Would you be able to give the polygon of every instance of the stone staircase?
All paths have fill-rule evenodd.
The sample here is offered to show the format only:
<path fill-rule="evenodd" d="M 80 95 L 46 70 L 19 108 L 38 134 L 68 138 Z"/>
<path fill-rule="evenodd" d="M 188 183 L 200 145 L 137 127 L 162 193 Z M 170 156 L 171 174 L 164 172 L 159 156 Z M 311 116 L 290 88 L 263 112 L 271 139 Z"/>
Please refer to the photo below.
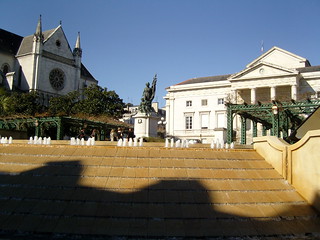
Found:
<path fill-rule="evenodd" d="M 0 146 L 0 238 L 11 239 L 139 239 L 187 239 L 208 238 L 273 239 L 284 238 L 313 239 L 320 236 L 320 215 L 263 159 L 254 150 L 243 150 L 177 149 L 149 147 L 134 148 L 122 147 L 39 145 L 13 144 Z"/>

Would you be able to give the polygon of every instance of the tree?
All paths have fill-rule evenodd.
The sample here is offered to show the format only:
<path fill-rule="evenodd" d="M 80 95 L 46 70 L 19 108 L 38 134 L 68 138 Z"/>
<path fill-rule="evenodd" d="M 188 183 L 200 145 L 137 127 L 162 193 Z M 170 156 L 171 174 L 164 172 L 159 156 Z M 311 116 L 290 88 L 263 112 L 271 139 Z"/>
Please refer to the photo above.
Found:
<path fill-rule="evenodd" d="M 97 85 L 92 85 L 85 89 L 84 94 L 84 98 L 77 106 L 78 112 L 85 113 L 92 115 L 104 115 L 111 116 L 116 118 L 121 116 L 123 112 L 124 106 L 123 100 L 119 98 L 119 96 L 113 91 L 109 91 L 105 88 L 103 88 Z"/>
<path fill-rule="evenodd" d="M 54 115 L 56 114 L 61 115 L 69 115 L 75 113 L 76 113 L 75 105 L 79 102 L 80 93 L 77 91 L 72 91 L 74 92 L 69 92 L 67 95 L 56 97 L 51 98 L 49 102 L 49 112 Z"/>
<path fill-rule="evenodd" d="M 115 91 L 107 91 L 106 96 L 107 94 L 106 111 L 105 113 L 110 116 L 113 116 L 117 118 L 121 118 L 124 111 L 125 104 L 124 104 L 122 99 L 119 98 L 118 93 L 117 95 Z"/>
<path fill-rule="evenodd" d="M 124 103 L 114 91 L 110 91 L 97 85 L 92 85 L 84 90 L 84 99 L 80 101 L 80 91 L 74 91 L 62 96 L 50 98 L 48 110 L 51 115 L 70 115 L 82 113 L 94 116 L 103 115 L 110 117 L 118 118 L 121 117 L 124 110 Z M 8 92 L 0 90 L 0 115 L 2 116 L 15 115 L 20 114 L 32 116 L 43 111 L 44 106 L 39 103 L 39 96 L 37 92 L 21 93 L 14 92 L 10 95 Z"/>
<path fill-rule="evenodd" d="M 39 103 L 39 96 L 37 92 L 19 93 L 15 92 L 11 94 L 11 95 L 4 99 L 4 103 L 6 107 L 4 109 L 5 111 L 5 115 L 21 114 L 26 115 L 32 115 L 32 116 L 41 111 L 42 107 Z"/>
<path fill-rule="evenodd" d="M 0 116 L 2 116 L 6 115 L 7 112 L 9 108 L 9 95 L 6 90 L 2 87 L 0 87 Z"/>

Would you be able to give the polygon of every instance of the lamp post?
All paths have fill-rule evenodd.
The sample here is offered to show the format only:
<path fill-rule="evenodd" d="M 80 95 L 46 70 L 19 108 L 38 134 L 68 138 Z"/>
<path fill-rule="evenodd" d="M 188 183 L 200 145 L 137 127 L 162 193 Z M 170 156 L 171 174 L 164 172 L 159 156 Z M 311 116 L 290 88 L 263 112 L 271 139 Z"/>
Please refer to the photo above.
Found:
<path fill-rule="evenodd" d="M 163 136 L 162 136 L 164 139 L 165 135 L 165 125 L 168 123 L 166 122 L 164 117 L 161 117 L 160 121 L 158 121 L 158 125 L 161 126 L 161 130 L 164 130 Z"/>

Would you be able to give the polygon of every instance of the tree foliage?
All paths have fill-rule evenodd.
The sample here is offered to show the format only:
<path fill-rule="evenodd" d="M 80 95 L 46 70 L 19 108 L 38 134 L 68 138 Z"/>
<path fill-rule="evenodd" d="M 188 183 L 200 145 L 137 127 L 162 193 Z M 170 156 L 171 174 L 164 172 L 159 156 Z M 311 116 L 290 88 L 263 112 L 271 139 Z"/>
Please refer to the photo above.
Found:
<path fill-rule="evenodd" d="M 0 96 L 1 114 L 2 116 L 15 115 L 34 115 L 37 113 L 41 112 L 43 108 L 39 103 L 39 96 L 36 92 L 20 93 L 15 92 L 10 95 L 5 94 Z"/>
<path fill-rule="evenodd" d="M 91 85 L 84 90 L 83 99 L 81 99 L 81 95 L 79 91 L 73 91 L 64 96 L 54 97 L 49 100 L 48 113 L 51 115 L 62 115 L 85 114 L 93 116 L 97 116 L 104 115 L 110 117 L 117 118 L 121 117 L 124 110 L 124 105 L 123 100 L 119 98 L 115 91 L 110 91 L 97 85 Z M 0 116 L 6 116 L 22 114 L 24 115 L 33 116 L 38 113 L 41 113 L 45 110 L 43 105 L 40 104 L 38 92 L 20 93 L 15 92 L 10 94 L 0 89 Z"/>
<path fill-rule="evenodd" d="M 84 99 L 78 103 L 78 113 L 84 113 L 92 115 L 103 115 L 112 116 L 117 118 L 121 116 L 123 112 L 124 107 L 124 103 L 114 91 L 106 91 L 108 90 L 97 85 L 92 85 L 85 89 L 84 94 Z"/>
<path fill-rule="evenodd" d="M 49 102 L 49 112 L 54 115 L 70 115 L 76 113 L 75 105 L 79 102 L 80 97 L 80 93 L 78 91 L 74 91 L 67 94 L 67 95 L 56 97 L 51 98 Z"/>

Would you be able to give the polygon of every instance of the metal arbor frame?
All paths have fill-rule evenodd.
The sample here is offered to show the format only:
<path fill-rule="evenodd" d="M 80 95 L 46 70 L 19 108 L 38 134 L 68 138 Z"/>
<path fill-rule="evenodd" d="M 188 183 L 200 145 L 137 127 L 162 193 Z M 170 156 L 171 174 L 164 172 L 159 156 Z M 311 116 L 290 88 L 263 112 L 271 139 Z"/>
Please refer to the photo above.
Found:
<path fill-rule="evenodd" d="M 107 136 L 105 135 L 113 128 L 117 128 L 118 125 L 103 123 L 105 122 L 92 121 L 83 119 L 68 117 L 37 117 L 33 118 L 20 118 L 4 119 L 0 119 L 0 129 L 11 130 L 25 130 L 34 128 L 34 136 L 41 136 L 44 126 L 56 128 L 56 134 L 55 138 L 58 140 L 62 140 L 66 129 L 65 128 L 71 126 L 80 129 L 86 126 L 91 129 L 97 129 L 99 133 L 98 140 L 105 140 Z"/>
<path fill-rule="evenodd" d="M 282 137 L 287 140 L 289 129 L 293 131 L 300 125 L 305 118 L 304 115 L 310 115 L 320 104 L 320 99 L 313 100 L 307 99 L 308 100 L 296 102 L 298 101 L 285 102 L 273 101 L 272 103 L 256 104 L 227 104 L 227 143 L 234 142 L 233 120 L 236 115 L 239 115 L 241 119 L 241 133 L 240 144 L 246 144 L 246 120 L 248 119 L 253 122 L 253 137 L 257 137 L 257 122 L 263 125 L 262 135 L 266 136 L 266 131 L 270 129 L 270 135 L 280 137 L 282 131 Z"/>

